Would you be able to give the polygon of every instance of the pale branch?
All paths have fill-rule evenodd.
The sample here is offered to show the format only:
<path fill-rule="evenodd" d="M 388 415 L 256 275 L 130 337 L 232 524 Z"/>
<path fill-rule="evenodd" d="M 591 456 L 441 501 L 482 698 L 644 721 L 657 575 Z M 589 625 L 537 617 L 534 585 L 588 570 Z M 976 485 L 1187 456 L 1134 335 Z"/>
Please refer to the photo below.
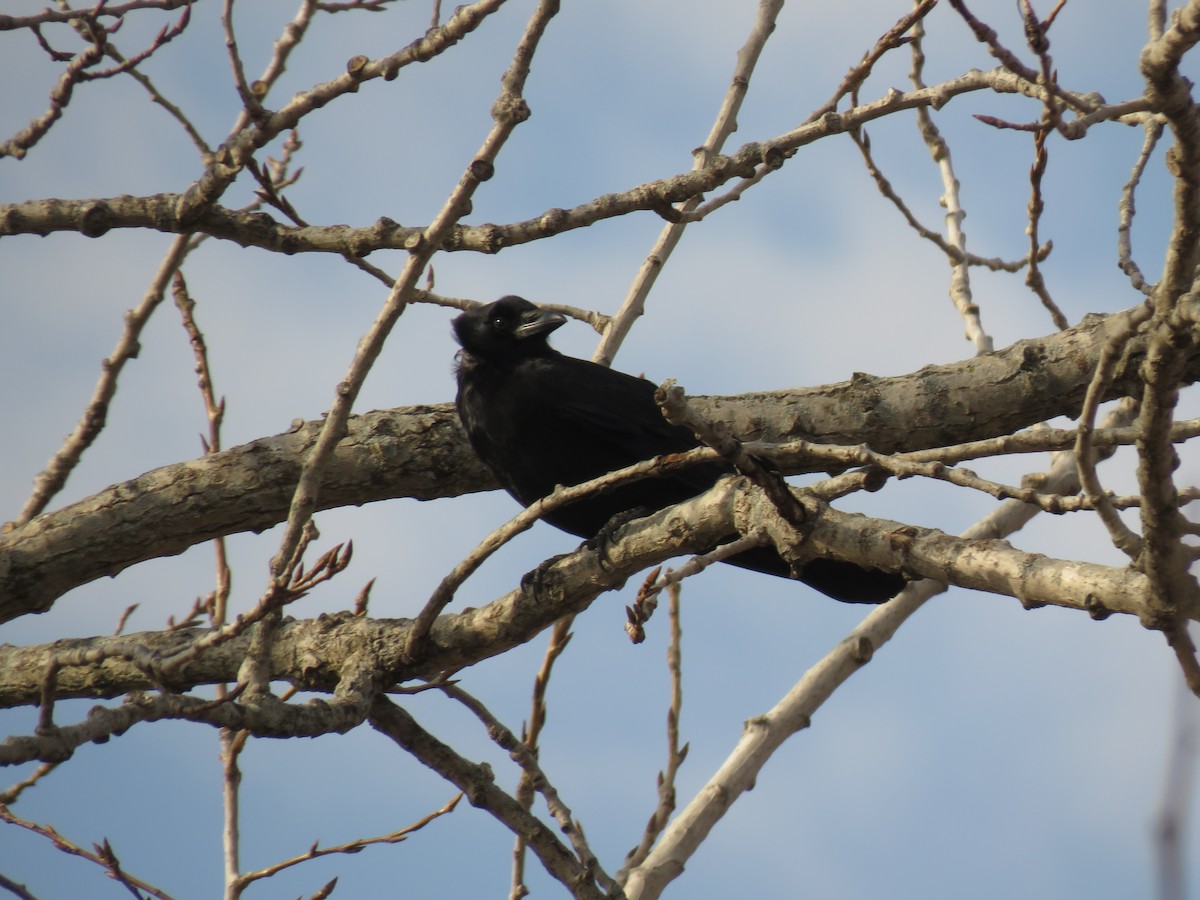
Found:
<path fill-rule="evenodd" d="M 263 133 L 248 128 L 232 150 L 228 144 L 221 149 L 208 174 L 184 193 L 67 200 L 50 198 L 0 205 L 0 236 L 74 231 L 95 238 L 114 228 L 142 228 L 167 232 L 196 232 L 281 253 L 322 252 L 361 257 L 380 249 L 412 249 L 427 226 L 403 226 L 385 217 L 364 228 L 338 225 L 305 228 L 282 225 L 265 213 L 239 214 L 216 204 L 216 198 L 259 148 L 282 132 L 293 128 L 317 103 L 331 99 L 340 78 L 309 93 L 318 95 L 302 103 L 303 96 L 268 119 Z M 638 211 L 657 211 L 708 192 L 733 179 L 754 176 L 760 166 L 777 167 L 780 156 L 828 136 L 850 132 L 896 112 L 926 106 L 938 109 L 957 95 L 983 90 L 1041 96 L 1040 89 L 998 69 L 990 72 L 972 71 L 950 81 L 911 92 L 891 91 L 882 98 L 840 113 L 828 113 L 816 121 L 771 139 L 745 144 L 731 156 L 717 155 L 702 169 L 639 185 L 620 193 L 606 194 L 571 209 L 549 209 L 533 219 L 506 224 L 458 225 L 442 239 L 438 249 L 490 253 Z"/>
<path fill-rule="evenodd" d="M 973 344 L 977 353 L 991 352 L 994 348 L 993 340 L 983 326 L 979 306 L 974 302 L 970 282 L 970 267 L 965 263 L 966 247 L 966 234 L 962 226 L 966 213 L 960 198 L 960 183 L 955 173 L 949 144 L 937 126 L 929 108 L 919 108 L 916 112 L 919 132 L 941 177 L 943 192 L 939 201 L 944 210 L 945 241 L 955 252 L 950 256 L 951 272 L 948 292 L 951 300 L 964 322 L 966 338 Z M 924 80 L 924 66 L 925 58 L 923 50 L 924 21 L 916 21 L 913 35 L 911 80 L 918 89 L 926 87 Z"/>
<path fill-rule="evenodd" d="M 1160 318 L 1166 317 L 1178 296 L 1191 289 L 1200 252 L 1196 239 L 1200 226 L 1200 181 L 1195 174 L 1200 168 L 1200 117 L 1191 94 L 1191 81 L 1178 70 L 1182 55 L 1200 40 L 1200 4 L 1192 0 L 1175 13 L 1172 25 L 1161 38 L 1147 45 L 1140 56 L 1140 67 L 1147 84 L 1146 96 L 1154 110 L 1164 116 L 1177 141 L 1171 149 L 1168 170 L 1174 174 L 1174 216 L 1172 232 L 1168 242 L 1162 281 L 1155 295 L 1155 309 Z"/>
<path fill-rule="evenodd" d="M 1166 28 L 1167 16 L 1167 7 L 1166 0 L 1149 0 L 1148 7 L 1148 33 L 1151 40 L 1157 41 L 1161 39 Z"/>
<path fill-rule="evenodd" d="M 61 762 L 70 758 L 79 747 L 89 743 L 104 743 L 139 723 L 166 720 L 192 721 L 219 728 L 272 738 L 309 737 L 350 731 L 365 720 L 369 704 L 377 692 L 373 672 L 355 668 L 367 655 L 360 653 L 349 658 L 347 675 L 334 691 L 332 700 L 316 698 L 300 703 L 289 703 L 269 695 L 261 695 L 243 702 L 234 694 L 216 700 L 167 692 L 148 693 L 140 690 L 129 691 L 120 707 L 92 707 L 85 720 L 77 724 L 41 728 L 32 736 L 13 735 L 0 743 L 0 765 L 12 765 L 30 761 Z M 235 679 L 236 672 L 223 681 Z"/>
<path fill-rule="evenodd" d="M 706 416 L 723 422 L 742 440 L 778 442 L 801 438 L 818 443 L 869 444 L 877 452 L 913 451 L 1006 435 L 1058 415 L 1076 416 L 1108 337 L 1126 327 L 1130 312 L 1105 317 L 1092 317 L 1065 333 L 1019 343 L 995 353 L 894 378 L 861 375 L 840 384 L 731 398 L 692 398 Z M 283 520 L 301 465 L 321 423 L 299 425 L 292 431 L 195 460 L 156 469 L 57 511 L 45 514 L 0 537 L 0 621 L 49 608 L 65 591 L 147 559 L 174 554 L 216 536 L 267 528 Z M 329 508 L 397 497 L 431 499 L 495 488 L 496 482 L 471 453 L 451 405 L 370 413 L 352 418 L 321 483 L 318 508 Z M 1135 336 L 1110 381 L 1105 397 L 1122 397 L 1137 389 L 1146 341 Z M 1187 351 L 1186 381 L 1200 378 L 1200 348 Z M 813 471 L 812 465 L 784 471 Z"/>
<path fill-rule="evenodd" d="M 1133 615 L 1154 627 L 1147 577 L 1134 569 L 1056 559 L 1018 550 L 1000 541 L 969 541 L 937 531 L 823 508 L 807 494 L 805 502 L 816 507 L 807 541 L 790 528 L 758 490 L 741 478 L 728 478 L 700 497 L 621 527 L 602 551 L 585 545 L 539 568 L 539 576 L 482 607 L 437 617 L 418 659 L 405 658 L 404 649 L 411 620 L 371 620 L 343 613 L 306 621 L 284 620 L 267 655 L 270 681 L 286 681 L 304 690 L 362 693 L 361 680 L 373 676 L 381 684 L 433 678 L 495 656 L 525 642 L 562 617 L 585 610 L 598 595 L 618 587 L 635 574 L 677 556 L 704 551 L 739 534 L 768 534 L 784 556 L 802 562 L 815 555 L 837 558 L 1017 598 L 1028 608 L 1049 604 L 1099 615 L 1113 613 Z M 132 658 L 180 655 L 193 643 L 206 644 L 209 629 L 188 630 L 63 640 L 45 646 L 0 647 L 0 708 L 41 703 L 47 668 L 54 659 L 81 660 L 104 658 L 105 665 L 62 665 L 53 688 L 57 698 L 104 698 L 158 687 Z M 208 646 L 171 671 L 165 687 L 174 690 L 235 681 L 252 640 L 245 632 Z M 230 727 L 265 728 L 264 724 L 213 710 L 211 722 Z"/>
<path fill-rule="evenodd" d="M 58 511 L 45 514 L 1 537 L 0 618 L 46 608 L 65 590 L 148 558 L 177 554 L 188 547 L 224 534 L 262 530 L 284 519 L 303 458 L 321 425 L 310 421 L 282 434 L 194 460 L 153 470 Z M 496 483 L 470 451 L 452 406 L 412 407 L 393 412 L 372 412 L 355 418 L 325 474 L 319 506 L 329 508 L 400 496 L 428 499 L 494 488 Z M 138 534 L 120 534 L 122 521 L 133 524 Z"/>
<path fill-rule="evenodd" d="M 1143 542 L 1138 564 L 1151 580 L 1158 618 L 1191 617 L 1200 606 L 1200 587 L 1190 571 L 1191 561 L 1187 548 L 1181 540 L 1186 521 L 1179 507 L 1174 474 L 1180 461 L 1169 435 L 1178 400 L 1182 351 L 1177 345 L 1181 340 L 1177 331 L 1164 323 L 1156 321 L 1151 324 L 1150 350 L 1144 368 L 1145 382 L 1138 421 L 1139 428 L 1137 477 L 1141 503 L 1139 507 Z"/>
<path fill-rule="evenodd" d="M 1027 430 L 994 438 L 922 450 L 891 454 L 879 454 L 861 445 L 819 444 L 804 440 L 793 440 L 780 443 L 751 442 L 746 444 L 747 451 L 770 460 L 777 468 L 796 473 L 823 461 L 827 466 L 882 465 L 893 463 L 898 467 L 937 464 L 952 466 L 967 460 L 1018 454 L 1052 452 L 1073 449 L 1078 439 L 1079 429 L 1036 426 Z M 1139 437 L 1135 427 L 1099 427 L 1091 433 L 1092 449 L 1109 451 L 1116 447 L 1134 445 Z M 1200 436 L 1200 418 L 1175 422 L 1171 430 L 1172 442 L 1182 443 Z M 897 468 L 895 474 L 922 474 L 928 477 L 940 477 L 933 473 Z M 1044 496 L 1063 496 L 1048 493 Z"/>

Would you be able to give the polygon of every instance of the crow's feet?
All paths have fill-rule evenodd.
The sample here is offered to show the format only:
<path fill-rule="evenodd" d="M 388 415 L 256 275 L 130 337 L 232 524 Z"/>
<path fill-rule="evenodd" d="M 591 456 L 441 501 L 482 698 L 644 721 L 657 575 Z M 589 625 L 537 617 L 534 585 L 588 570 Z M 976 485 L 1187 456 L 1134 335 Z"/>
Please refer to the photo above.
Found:
<path fill-rule="evenodd" d="M 584 546 L 597 553 L 601 568 L 610 571 L 612 567 L 608 549 L 616 532 L 629 522 L 650 515 L 654 510 L 648 507 L 636 507 L 614 515 L 609 519 L 593 537 L 584 542 Z"/>
<path fill-rule="evenodd" d="M 545 577 L 550 568 L 559 561 L 571 554 L 558 554 L 543 561 L 533 570 L 524 574 L 521 578 L 520 585 L 523 590 L 535 592 L 540 592 L 544 586 Z"/>

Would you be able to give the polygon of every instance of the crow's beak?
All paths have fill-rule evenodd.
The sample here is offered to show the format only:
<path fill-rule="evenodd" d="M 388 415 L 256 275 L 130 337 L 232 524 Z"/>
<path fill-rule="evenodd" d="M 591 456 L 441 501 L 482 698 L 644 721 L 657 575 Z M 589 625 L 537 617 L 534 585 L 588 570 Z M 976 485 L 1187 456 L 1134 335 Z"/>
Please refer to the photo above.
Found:
<path fill-rule="evenodd" d="M 565 316 L 559 313 L 537 307 L 522 314 L 520 323 L 513 332 L 518 339 L 523 339 L 549 333 L 564 324 L 567 320 Z"/>

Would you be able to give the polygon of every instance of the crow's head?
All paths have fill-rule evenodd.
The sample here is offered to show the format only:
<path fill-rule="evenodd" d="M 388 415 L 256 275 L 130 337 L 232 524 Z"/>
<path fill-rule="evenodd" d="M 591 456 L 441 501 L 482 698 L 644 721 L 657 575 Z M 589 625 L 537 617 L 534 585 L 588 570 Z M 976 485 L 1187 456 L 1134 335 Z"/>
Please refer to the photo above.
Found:
<path fill-rule="evenodd" d="M 489 362 L 497 362 L 544 355 L 550 352 L 548 334 L 566 322 L 566 318 L 559 313 L 544 309 L 523 298 L 509 295 L 487 305 L 476 307 L 463 313 L 454 319 L 452 325 L 456 339 L 466 353 Z"/>

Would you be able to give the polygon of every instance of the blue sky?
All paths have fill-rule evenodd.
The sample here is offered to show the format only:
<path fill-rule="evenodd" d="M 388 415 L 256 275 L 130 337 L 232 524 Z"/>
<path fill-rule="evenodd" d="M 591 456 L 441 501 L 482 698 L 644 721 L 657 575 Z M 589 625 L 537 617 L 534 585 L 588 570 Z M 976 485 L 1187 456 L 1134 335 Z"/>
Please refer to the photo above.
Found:
<path fill-rule="evenodd" d="M 1163 639 L 1120 617 L 1100 623 L 1059 609 L 1026 612 L 1012 599 L 954 590 L 933 600 L 771 762 L 673 887 L 677 897 L 1147 897 L 1153 888 L 1152 830 L 1172 728 L 1177 677 Z M 890 376 L 972 353 L 947 294 L 948 266 L 876 193 L 848 139 L 813 144 L 743 199 L 689 230 L 615 364 L 658 381 L 672 376 L 693 393 L 731 394 L 837 381 L 857 371 Z M 568 2 L 549 28 L 526 89 L 534 116 L 514 133 L 468 222 L 511 222 L 691 168 L 691 151 L 708 133 L 758 3 Z M 287 195 L 312 223 L 427 222 L 490 127 L 486 113 L 533 3 L 512 1 L 449 54 L 333 103 L 302 127 L 304 177 Z M 0 405 L 9 420 L 0 503 L 15 516 L 34 477 L 76 422 L 128 308 L 137 303 L 171 236 L 117 232 L 95 241 L 61 235 L 0 240 Z M 230 447 L 320 415 L 387 291 L 336 257 L 284 257 L 210 240 L 185 267 L 228 411 L 223 440 Z M 611 872 L 639 838 L 665 758 L 665 621 L 637 648 L 621 632 L 632 588 L 600 598 L 577 622 L 571 650 L 556 671 L 542 761 Z M 217 896 L 221 878 L 217 736 L 205 726 L 160 723 L 89 748 L 21 799 L 15 810 L 88 845 L 108 837 L 128 869 L 182 898 Z M 678 791 L 687 800 L 733 748 L 745 719 L 766 710 L 864 614 L 752 572 L 712 571 L 684 586 L 685 739 L 692 745 Z M 366 727 L 340 738 L 252 742 L 244 758 L 244 857 L 247 867 L 411 823 L 449 800 L 452 789 Z M 181 191 L 201 172 L 194 148 L 128 77 L 83 85 L 63 120 L 24 161 L 0 160 L 0 201 Z M 412 616 L 456 561 L 517 508 L 504 494 L 431 502 L 400 500 L 318 515 L 325 545 L 354 538 L 352 569 L 292 608 L 296 617 L 343 609 L 371 577 L 375 616 Z M 1069 319 L 1125 308 L 1139 300 L 1115 265 L 1117 199 L 1140 145 L 1141 131 L 1111 124 L 1074 143 L 1053 139 L 1043 234 L 1056 244 L 1045 277 Z M 188 344 L 170 304 L 156 312 L 110 411 L 108 427 L 54 503 L 57 507 L 154 467 L 199 455 L 204 422 Z M 339 897 L 474 897 L 506 894 L 510 835 L 466 803 L 405 843 L 299 866 L 247 896 L 306 895 L 337 874 Z M 438 291 L 487 301 L 506 293 L 614 312 L 662 224 L 647 212 L 493 255 L 447 254 L 434 259 Z M 783 133 L 804 119 L 907 5 L 867 1 L 788 6 L 768 46 L 730 146 Z M 1029 138 L 978 124 L 976 112 L 1032 120 L 1039 111 L 1026 101 L 980 94 L 960 98 L 937 114 L 956 156 L 970 250 L 1011 259 L 1024 253 Z M 128 630 L 154 630 L 212 588 L 212 549 L 204 545 L 71 592 L 50 613 L 2 626 L 0 640 L 16 644 L 110 632 L 125 606 L 141 603 Z M 1067 5 L 1051 37 L 1062 84 L 1117 100 L 1138 95 L 1145 9 L 1112 1 Z M 420 305 L 407 311 L 365 386 L 357 410 L 452 399 L 450 312 Z M 214 4 L 198 4 L 192 28 L 145 69 L 216 144 L 237 112 Z M 268 103 L 334 77 L 353 54 L 390 54 L 424 32 L 429 7 L 409 0 L 385 15 L 322 16 Z M 0 871 L 45 896 L 126 897 L 96 870 L 10 828 L 0 840 Z M 923 222 L 938 227 L 940 184 L 910 116 L 870 128 L 877 158 Z M 988 498 L 909 481 L 845 506 L 958 532 L 990 509 Z M 2 33 L 0 132 L 11 134 L 40 112 L 56 72 L 27 33 Z M 515 730 L 528 712 L 529 688 L 545 645 L 543 639 L 462 673 L 462 683 Z M 1054 329 L 1019 277 L 973 272 L 975 298 L 998 347 Z M 455 608 L 486 603 L 572 539 L 540 525 L 489 562 L 460 592 Z M 424 694 L 405 703 L 423 725 L 514 784 L 516 772 L 472 719 L 445 699 Z M 1118 562 L 1096 523 L 1037 519 L 1012 542 L 1050 555 Z M 929 18 L 928 81 L 993 64 L 946 4 Z M 1160 154 L 1140 196 L 1134 252 L 1149 278 L 1158 271 L 1171 207 Z M 251 73 L 259 72 L 294 4 L 265 0 L 238 7 L 238 35 Z M 254 603 L 278 534 L 231 538 L 236 607 Z M 881 64 L 864 97 L 906 85 L 907 54 Z M 973 7 L 1019 46 L 1013 3 L 977 2 Z M 560 350 L 590 356 L 596 335 L 577 323 L 555 333 Z M 129 52 L 166 20 L 131 18 L 117 40 Z M 0 716 L 0 734 L 29 732 L 35 714 L 21 709 Z M 1116 490 L 1132 486 L 1128 457 L 1106 470 Z M 534 896 L 563 895 L 530 865 Z M 402 255 L 378 252 L 370 261 L 396 274 Z M 58 720 L 80 719 L 90 704 L 64 703 Z M 40 2 L 7 2 L 5 12 L 33 13 Z M 249 189 L 239 181 L 224 203 L 245 202 Z M 1016 480 L 1015 466 L 977 467 Z"/>

